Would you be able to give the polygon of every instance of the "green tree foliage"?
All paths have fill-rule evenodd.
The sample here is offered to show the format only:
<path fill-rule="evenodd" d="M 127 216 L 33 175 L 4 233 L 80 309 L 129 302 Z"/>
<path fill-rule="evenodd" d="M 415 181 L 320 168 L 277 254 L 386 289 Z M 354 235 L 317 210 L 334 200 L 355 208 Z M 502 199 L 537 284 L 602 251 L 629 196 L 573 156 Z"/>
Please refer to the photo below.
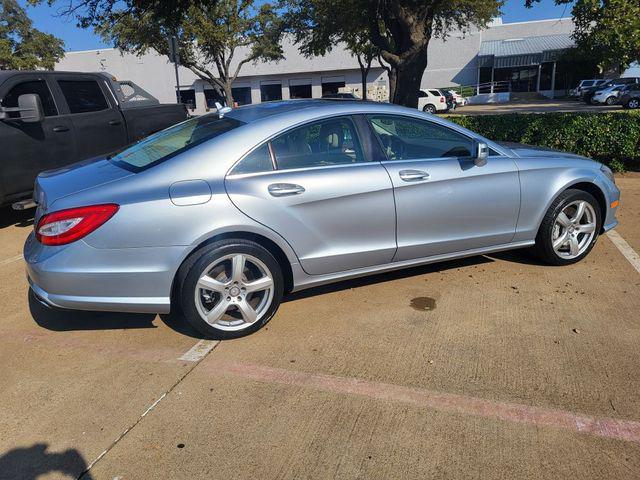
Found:
<path fill-rule="evenodd" d="M 183 11 L 176 11 L 170 21 L 162 14 L 150 9 L 142 13 L 133 13 L 130 9 L 113 10 L 98 23 L 96 31 L 123 51 L 141 55 L 151 49 L 165 55 L 169 54 L 168 38 L 174 36 L 178 39 L 180 63 L 218 90 L 224 92 L 228 103 L 233 104 L 232 84 L 246 63 L 259 60 L 278 60 L 283 58 L 280 41 L 282 32 L 280 16 L 275 8 L 269 3 L 258 5 L 252 0 L 222 0 L 206 4 L 194 2 Z"/>
<path fill-rule="evenodd" d="M 596 59 L 602 70 L 615 70 L 620 71 L 629 66 L 633 61 L 640 60 L 640 0 L 574 0 L 555 0 L 556 4 L 573 4 L 572 15 L 576 27 L 573 36 L 580 51 L 585 55 Z M 526 0 L 526 5 L 529 7 L 541 0 Z"/>
<path fill-rule="evenodd" d="M 498 14 L 503 0 L 351 0 L 347 2 L 340 0 L 289 0 L 289 24 L 303 50 L 320 51 L 345 39 L 350 32 L 363 32 L 388 66 L 390 89 L 390 100 L 394 103 L 416 107 L 419 87 L 428 62 L 428 44 L 433 37 L 445 38 L 452 30 L 465 31 L 474 26 L 483 27 Z"/>
<path fill-rule="evenodd" d="M 63 41 L 50 34 L 42 32 L 34 28 L 25 10 L 14 0 L 0 0 L 0 70 L 13 69 L 22 70 L 42 68 L 52 70 L 55 64 L 64 54 Z"/>

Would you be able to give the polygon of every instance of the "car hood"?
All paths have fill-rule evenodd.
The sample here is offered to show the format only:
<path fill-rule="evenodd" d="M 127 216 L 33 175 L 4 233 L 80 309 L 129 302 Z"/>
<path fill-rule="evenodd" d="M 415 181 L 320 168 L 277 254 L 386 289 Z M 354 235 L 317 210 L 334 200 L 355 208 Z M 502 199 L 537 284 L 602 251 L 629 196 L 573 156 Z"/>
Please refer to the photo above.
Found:
<path fill-rule="evenodd" d="M 496 142 L 501 146 L 511 150 L 517 157 L 548 157 L 559 158 L 582 159 L 592 160 L 585 157 L 571 153 L 545 147 L 533 146 L 524 144 L 508 142 Z"/>
<path fill-rule="evenodd" d="M 115 181 L 134 174 L 119 167 L 104 158 L 96 158 L 83 161 L 61 168 L 40 173 L 36 179 L 34 191 L 34 199 L 38 206 L 38 210 L 42 213 L 46 212 L 55 201 L 63 197 Z"/>

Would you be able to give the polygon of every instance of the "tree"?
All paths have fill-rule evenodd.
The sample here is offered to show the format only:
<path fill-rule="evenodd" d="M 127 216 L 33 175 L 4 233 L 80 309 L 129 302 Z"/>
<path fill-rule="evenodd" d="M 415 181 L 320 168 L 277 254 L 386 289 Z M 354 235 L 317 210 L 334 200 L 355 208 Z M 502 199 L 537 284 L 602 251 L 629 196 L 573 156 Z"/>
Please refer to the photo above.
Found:
<path fill-rule="evenodd" d="M 596 59 L 602 70 L 614 70 L 619 72 L 629 66 L 632 62 L 640 59 L 640 2 L 636 0 L 574 0 L 554 0 L 557 5 L 573 3 L 572 14 L 575 25 L 575 30 L 573 34 L 577 47 L 584 55 Z M 540 0 L 525 0 L 526 7 L 530 7 Z"/>
<path fill-rule="evenodd" d="M 259 60 L 278 60 L 283 58 L 280 42 L 282 32 L 280 18 L 276 9 L 269 2 L 256 7 L 254 0 L 220 0 L 206 5 L 193 3 L 182 12 L 176 11 L 171 21 L 152 9 L 140 14 L 125 9 L 112 11 L 96 26 L 96 31 L 121 50 L 140 55 L 152 49 L 163 55 L 169 55 L 168 37 L 177 37 L 181 65 L 188 68 L 200 78 L 206 81 L 219 91 L 224 92 L 228 105 L 233 103 L 232 85 L 246 63 Z"/>
<path fill-rule="evenodd" d="M 428 62 L 428 44 L 433 37 L 445 38 L 452 29 L 467 31 L 472 25 L 483 27 L 498 14 L 503 0 L 352 0 L 348 3 L 341 0 L 289 0 L 290 11 L 289 16 L 295 20 L 288 22 L 298 41 L 315 38 L 330 44 L 338 43 L 349 31 L 367 32 L 372 45 L 378 49 L 380 56 L 388 66 L 390 98 L 391 102 L 413 107 L 417 106 L 417 96 L 423 74 Z"/>
<path fill-rule="evenodd" d="M 14 0 L 0 0 L 0 70 L 13 69 L 21 70 L 42 68 L 47 69 L 52 69 L 57 61 L 64 55 L 63 41 L 54 36 L 35 29 L 25 10 Z"/>

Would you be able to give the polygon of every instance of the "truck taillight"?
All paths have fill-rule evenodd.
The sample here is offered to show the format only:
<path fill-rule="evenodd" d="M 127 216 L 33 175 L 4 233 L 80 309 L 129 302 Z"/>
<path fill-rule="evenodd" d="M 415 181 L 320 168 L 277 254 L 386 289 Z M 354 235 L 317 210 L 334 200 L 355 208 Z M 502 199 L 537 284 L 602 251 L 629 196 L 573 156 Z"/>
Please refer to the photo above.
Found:
<path fill-rule="evenodd" d="M 94 231 L 107 221 L 118 211 L 119 207 L 117 204 L 101 204 L 67 209 L 44 215 L 38 223 L 35 234 L 38 241 L 45 245 L 64 245 L 73 242 L 82 238 Z"/>

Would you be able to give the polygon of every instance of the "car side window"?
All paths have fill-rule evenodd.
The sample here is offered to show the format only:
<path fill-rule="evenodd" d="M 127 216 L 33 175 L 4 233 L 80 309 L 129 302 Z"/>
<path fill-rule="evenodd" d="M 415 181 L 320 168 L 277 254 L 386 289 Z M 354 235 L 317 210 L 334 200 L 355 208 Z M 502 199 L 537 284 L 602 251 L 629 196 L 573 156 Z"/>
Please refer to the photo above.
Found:
<path fill-rule="evenodd" d="M 389 160 L 406 160 L 451 157 L 468 157 L 472 155 L 474 141 L 472 139 L 445 126 L 424 120 L 408 117 L 388 115 L 369 115 L 368 118 Z"/>
<path fill-rule="evenodd" d="M 354 123 L 347 117 L 337 118 L 315 122 L 293 129 L 275 138 L 271 143 L 278 170 L 358 163 L 365 161 Z"/>
<path fill-rule="evenodd" d="M 33 81 L 27 81 L 19 83 L 12 87 L 2 100 L 1 106 L 11 108 L 18 107 L 18 96 L 25 94 L 35 94 L 39 95 L 45 117 L 49 117 L 59 115 L 52 95 L 45 81 L 43 80 L 35 80 Z M 19 112 L 9 112 L 9 118 L 19 118 Z"/>
<path fill-rule="evenodd" d="M 98 83 L 93 80 L 59 80 L 58 83 L 60 87 L 72 114 L 92 112 L 105 110 L 110 108 L 104 95 Z"/>
<path fill-rule="evenodd" d="M 418 93 L 418 98 L 422 98 L 427 97 L 427 94 L 425 92 L 420 90 Z"/>
<path fill-rule="evenodd" d="M 438 90 L 429 90 L 429 91 L 433 96 L 437 96 L 438 97 L 442 95 Z"/>
<path fill-rule="evenodd" d="M 241 174 L 265 172 L 273 170 L 273 165 L 267 142 L 261 146 L 255 149 L 247 155 L 232 169 L 231 174 Z"/>

